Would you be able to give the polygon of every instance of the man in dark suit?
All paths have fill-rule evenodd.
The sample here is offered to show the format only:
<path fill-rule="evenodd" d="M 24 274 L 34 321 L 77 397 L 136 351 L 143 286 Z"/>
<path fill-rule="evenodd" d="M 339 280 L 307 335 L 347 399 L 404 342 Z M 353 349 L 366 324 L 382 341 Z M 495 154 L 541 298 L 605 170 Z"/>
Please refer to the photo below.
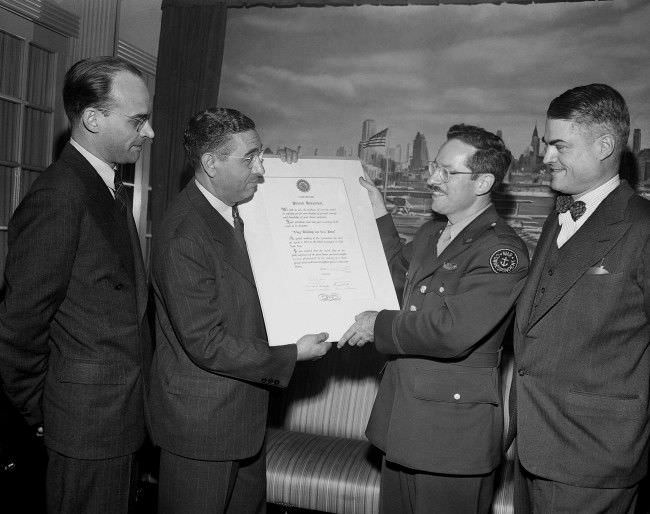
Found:
<path fill-rule="evenodd" d="M 553 100 L 548 108 L 544 139 L 547 145 L 544 161 L 551 175 L 551 188 L 570 197 L 558 197 L 559 212 L 551 213 L 544 226 L 527 282 L 517 305 L 515 340 L 515 372 L 517 423 L 517 448 L 532 512 L 634 512 L 639 482 L 648 470 L 650 365 L 650 203 L 639 196 L 618 175 L 621 153 L 626 147 L 629 131 L 629 114 L 624 100 L 618 92 L 603 83 L 573 88 Z"/>
<path fill-rule="evenodd" d="M 186 152 L 195 171 L 194 178 L 173 203 L 162 222 L 153 250 L 153 281 L 157 310 L 156 322 L 157 344 L 152 367 L 151 386 L 152 429 L 154 442 L 161 447 L 159 487 L 159 513 L 230 513 L 236 514 L 264 512 L 266 491 L 264 442 L 270 386 L 286 387 L 297 361 L 320 358 L 330 347 L 325 333 L 303 336 L 297 343 L 271 347 L 266 340 L 265 328 L 237 205 L 253 196 L 264 173 L 261 141 L 252 120 L 234 109 L 210 108 L 194 116 L 189 122 L 184 137 Z"/>
<path fill-rule="evenodd" d="M 138 70 L 120 58 L 98 57 L 77 62 L 66 74 L 63 95 L 65 110 L 71 124 L 71 138 L 58 160 L 39 176 L 13 215 L 9 225 L 9 248 L 5 271 L 5 287 L 0 305 L 0 370 L 6 393 L 34 430 L 42 428 L 48 453 L 47 479 L 47 504 L 49 512 L 126 512 L 129 506 L 131 485 L 134 475 L 134 454 L 145 438 L 144 387 L 151 351 L 145 315 L 147 293 L 146 278 L 134 222 L 114 171 L 115 164 L 136 162 L 144 144 L 155 136 L 149 122 L 150 96 Z"/>
<path fill-rule="evenodd" d="M 478 127 L 459 125 L 452 127 L 429 170 L 428 186 L 432 189 L 432 209 L 448 219 L 428 221 L 417 232 L 412 243 L 402 244 L 378 190 L 366 179 L 361 182 L 368 189 L 396 289 L 403 292 L 402 311 L 362 312 L 338 344 L 361 345 L 373 340 L 378 351 L 390 355 L 366 431 L 370 441 L 384 453 L 381 479 L 380 512 L 384 514 L 407 513 L 486 513 L 490 511 L 495 471 L 500 461 L 503 424 L 499 372 L 502 339 L 512 317 L 512 307 L 527 273 L 528 257 L 525 244 L 498 215 L 490 200 L 490 190 L 502 180 L 511 162 L 511 155 L 499 137 Z"/>

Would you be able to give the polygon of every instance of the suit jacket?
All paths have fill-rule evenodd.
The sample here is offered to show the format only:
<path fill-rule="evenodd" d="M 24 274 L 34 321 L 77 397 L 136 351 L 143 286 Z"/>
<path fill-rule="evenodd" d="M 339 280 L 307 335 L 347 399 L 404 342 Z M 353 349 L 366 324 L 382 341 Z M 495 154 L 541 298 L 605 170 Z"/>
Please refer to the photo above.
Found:
<path fill-rule="evenodd" d="M 412 243 L 402 246 L 390 216 L 379 218 L 378 224 L 396 288 L 403 291 L 402 311 L 380 311 L 375 324 L 375 346 L 381 352 L 390 355 L 370 418 L 366 433 L 371 442 L 385 452 L 387 460 L 420 471 L 461 475 L 486 473 L 495 468 L 500 461 L 503 424 L 499 373 L 498 369 L 501 343 L 512 316 L 512 308 L 528 270 L 528 256 L 525 244 L 499 216 L 492 205 L 474 220 L 436 258 L 436 243 L 447 222 L 431 221 L 422 226 Z"/>
<path fill-rule="evenodd" d="M 133 453 L 145 438 L 144 386 L 151 353 L 148 329 L 145 320 L 147 294 L 146 277 L 132 215 L 121 209 L 96 171 L 76 149 L 68 143 L 57 161 L 38 177 L 12 217 L 9 226 L 9 249 L 5 270 L 5 284 L 0 305 L 0 371 L 7 395 L 23 414 L 30 425 L 44 425 L 45 445 L 67 456 L 86 459 L 108 458 Z"/>
<path fill-rule="evenodd" d="M 549 479 L 583 487 L 627 487 L 639 481 L 646 474 L 649 434 L 650 348 L 650 203 L 635 194 L 625 182 L 605 199 L 577 232 L 560 250 L 556 268 L 550 268 L 546 261 L 557 236 L 558 216 L 552 213 L 544 226 L 528 280 L 517 305 L 515 341 L 518 449 L 521 462 L 530 472 Z M 533 315 L 533 305 L 542 273 L 552 275 Z"/>
<path fill-rule="evenodd" d="M 169 451 L 186 457 L 207 460 L 237 460 L 255 455 L 261 448 L 266 428 L 269 386 L 285 387 L 292 375 L 297 353 L 296 345 L 270 347 L 267 342 L 263 318 L 247 252 L 236 241 L 233 229 L 209 203 L 192 180 L 172 204 L 161 225 L 153 250 L 153 282 L 157 309 L 156 322 L 157 344 L 152 367 L 151 388 L 152 431 L 154 442 Z"/>

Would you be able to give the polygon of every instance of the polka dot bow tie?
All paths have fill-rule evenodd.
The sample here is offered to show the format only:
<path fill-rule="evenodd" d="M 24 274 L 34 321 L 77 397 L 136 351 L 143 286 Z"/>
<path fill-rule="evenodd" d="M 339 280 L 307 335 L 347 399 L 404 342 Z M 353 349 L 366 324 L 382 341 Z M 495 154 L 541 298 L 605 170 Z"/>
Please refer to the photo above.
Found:
<path fill-rule="evenodd" d="M 575 221 L 581 217 L 584 213 L 586 209 L 586 204 L 582 201 L 573 201 L 573 198 L 569 195 L 561 195 L 556 198 L 556 206 L 555 210 L 559 213 L 565 213 L 566 211 L 570 211 L 571 217 Z"/>

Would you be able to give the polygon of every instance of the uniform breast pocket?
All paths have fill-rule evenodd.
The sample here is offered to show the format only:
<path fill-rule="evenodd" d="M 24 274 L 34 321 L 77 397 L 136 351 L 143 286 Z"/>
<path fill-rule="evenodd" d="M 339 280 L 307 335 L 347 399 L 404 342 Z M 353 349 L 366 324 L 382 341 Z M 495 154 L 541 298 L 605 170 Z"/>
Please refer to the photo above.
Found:
<path fill-rule="evenodd" d="M 474 403 L 481 403 L 499 405 L 501 401 L 498 385 L 498 373 L 496 369 L 468 368 L 472 371 L 429 371 L 416 375 L 414 379 L 414 397 L 421 400 L 461 404 Z"/>

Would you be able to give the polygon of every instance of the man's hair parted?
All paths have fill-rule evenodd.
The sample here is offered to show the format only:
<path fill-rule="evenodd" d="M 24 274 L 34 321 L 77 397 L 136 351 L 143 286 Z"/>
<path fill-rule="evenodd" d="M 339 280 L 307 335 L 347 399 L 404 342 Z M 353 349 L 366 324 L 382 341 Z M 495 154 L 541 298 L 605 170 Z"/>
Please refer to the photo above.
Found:
<path fill-rule="evenodd" d="M 472 179 L 474 179 L 480 174 L 485 173 L 492 174 L 495 178 L 494 187 L 502 182 L 512 162 L 512 155 L 505 145 L 502 139 L 496 135 L 482 128 L 475 126 L 463 124 L 457 124 L 449 128 L 447 135 L 447 140 L 456 139 L 476 148 L 476 152 L 471 157 L 467 159 L 466 166 L 473 172 Z"/>
<path fill-rule="evenodd" d="M 572 121 L 584 127 L 597 137 L 605 132 L 615 135 L 617 152 L 621 153 L 627 144 L 630 128 L 630 118 L 628 109 L 625 101 L 620 93 L 609 85 L 596 83 L 569 89 L 551 101 L 547 111 L 547 118 L 554 119 Z"/>
<path fill-rule="evenodd" d="M 118 72 L 128 72 L 142 78 L 142 73 L 134 66 L 122 58 L 110 56 L 97 56 L 78 61 L 68 70 L 65 76 L 63 90 L 63 101 L 66 114 L 71 123 L 76 122 L 82 115 L 84 110 L 89 107 L 95 107 L 99 109 L 108 109 L 112 103 L 111 91 L 114 77 Z"/>
<path fill-rule="evenodd" d="M 201 157 L 205 152 L 216 151 L 224 157 L 228 156 L 227 145 L 233 134 L 244 132 L 255 129 L 255 123 L 251 119 L 236 109 L 217 107 L 212 107 L 195 114 L 189 121 L 184 133 L 184 147 L 191 166 L 195 169 L 199 168 Z"/>

